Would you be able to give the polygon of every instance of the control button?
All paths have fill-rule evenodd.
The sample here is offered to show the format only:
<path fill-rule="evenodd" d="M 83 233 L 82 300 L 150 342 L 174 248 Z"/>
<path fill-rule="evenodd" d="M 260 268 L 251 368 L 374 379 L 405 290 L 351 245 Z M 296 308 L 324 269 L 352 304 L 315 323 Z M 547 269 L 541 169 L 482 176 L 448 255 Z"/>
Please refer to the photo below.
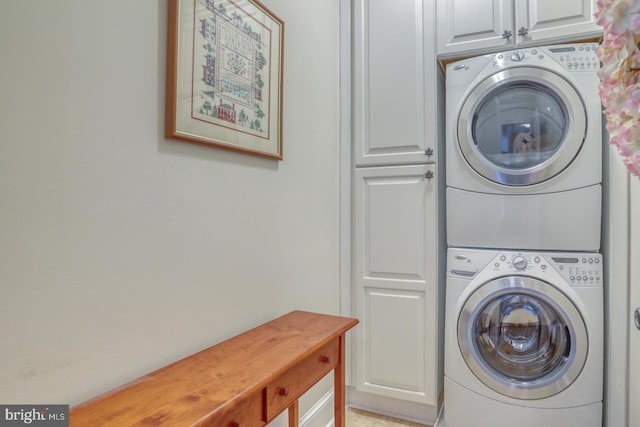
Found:
<path fill-rule="evenodd" d="M 600 276 L 596 276 L 596 281 L 600 281 Z"/>
<path fill-rule="evenodd" d="M 539 263 L 540 261 L 540 257 L 536 256 L 534 259 L 535 264 L 536 263 Z"/>
<path fill-rule="evenodd" d="M 534 49 L 530 52 L 534 55 L 538 54 L 537 53 L 537 50 Z"/>
<path fill-rule="evenodd" d="M 513 258 L 512 263 L 515 268 L 519 270 L 524 270 L 527 266 L 527 261 L 524 257 L 520 256 L 517 256 Z"/>
<path fill-rule="evenodd" d="M 596 258 L 595 261 L 596 264 L 600 262 L 599 258 Z"/>
<path fill-rule="evenodd" d="M 581 276 L 576 276 L 576 278 L 579 282 L 581 280 Z"/>
<path fill-rule="evenodd" d="M 501 261 L 505 261 L 506 260 L 506 256 L 504 255 L 503 254 L 500 258 Z"/>
<path fill-rule="evenodd" d="M 594 258 L 589 258 L 588 262 L 590 263 L 588 264 L 592 264 L 594 260 L 592 259 Z"/>
<path fill-rule="evenodd" d="M 546 270 L 547 266 L 548 265 L 542 264 L 541 267 L 542 270 Z"/>
<path fill-rule="evenodd" d="M 494 265 L 495 268 L 499 268 L 500 266 L 500 265 L 497 261 Z"/>
<path fill-rule="evenodd" d="M 588 277 L 587 276 L 583 276 L 583 280 L 586 281 L 588 280 Z"/>
<path fill-rule="evenodd" d="M 593 281 L 594 279 L 593 275 L 592 277 L 591 275 L 589 278 L 590 281 Z"/>
<path fill-rule="evenodd" d="M 577 278 L 574 276 L 570 276 L 570 280 L 573 281 Z"/>
<path fill-rule="evenodd" d="M 582 258 L 581 262 L 582 260 L 582 263 L 586 263 L 587 262 L 586 258 Z"/>

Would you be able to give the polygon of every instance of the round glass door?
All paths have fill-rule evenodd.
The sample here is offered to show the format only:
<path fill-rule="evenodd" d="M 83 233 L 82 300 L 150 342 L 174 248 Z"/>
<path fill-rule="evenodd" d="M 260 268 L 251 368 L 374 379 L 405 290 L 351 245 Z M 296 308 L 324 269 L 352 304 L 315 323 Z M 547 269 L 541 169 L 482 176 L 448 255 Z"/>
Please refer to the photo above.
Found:
<path fill-rule="evenodd" d="M 458 122 L 458 140 L 461 151 L 466 160 L 475 171 L 484 177 L 499 184 L 514 186 L 533 185 L 549 179 L 561 172 L 571 163 L 580 150 L 587 131 L 586 112 L 582 100 L 572 85 L 560 76 L 548 70 L 529 67 L 522 67 L 502 71 L 493 75 L 482 82 L 472 90 L 462 107 Z"/>
<path fill-rule="evenodd" d="M 545 282 L 525 276 L 509 276 L 492 281 L 477 290 L 466 302 L 460 315 L 458 325 L 459 343 L 462 354 L 468 366 L 483 383 L 501 394 L 520 399 L 536 399 L 552 396 L 570 385 L 581 371 L 586 359 L 588 345 L 586 330 L 583 320 L 573 303 L 557 289 Z"/>

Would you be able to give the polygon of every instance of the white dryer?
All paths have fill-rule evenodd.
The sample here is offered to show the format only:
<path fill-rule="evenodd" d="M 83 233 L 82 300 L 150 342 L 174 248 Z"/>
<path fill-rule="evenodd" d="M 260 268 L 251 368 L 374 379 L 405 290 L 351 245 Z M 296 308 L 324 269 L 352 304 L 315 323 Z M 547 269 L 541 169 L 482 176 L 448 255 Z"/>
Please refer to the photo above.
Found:
<path fill-rule="evenodd" d="M 541 427 L 601 427 L 603 390 L 603 268 L 601 255 L 596 253 L 528 252 L 491 251 L 468 249 L 449 249 L 448 256 L 446 291 L 444 420 L 447 427 Z"/>
<path fill-rule="evenodd" d="M 552 250 L 599 251 L 600 243 L 602 154 L 602 111 L 598 91 L 596 43 L 529 48 L 476 57 L 448 64 L 446 74 L 446 170 L 447 238 L 449 246 L 461 247 L 506 248 Z"/>

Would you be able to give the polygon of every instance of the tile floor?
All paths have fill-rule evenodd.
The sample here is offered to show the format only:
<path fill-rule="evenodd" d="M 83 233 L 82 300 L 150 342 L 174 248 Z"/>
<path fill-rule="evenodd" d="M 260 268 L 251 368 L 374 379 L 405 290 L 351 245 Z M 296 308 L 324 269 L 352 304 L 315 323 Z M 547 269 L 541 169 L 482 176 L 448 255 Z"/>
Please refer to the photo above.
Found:
<path fill-rule="evenodd" d="M 422 424 L 401 420 L 389 417 L 371 413 L 353 408 L 348 408 L 346 412 L 346 427 L 393 427 L 430 427 Z"/>

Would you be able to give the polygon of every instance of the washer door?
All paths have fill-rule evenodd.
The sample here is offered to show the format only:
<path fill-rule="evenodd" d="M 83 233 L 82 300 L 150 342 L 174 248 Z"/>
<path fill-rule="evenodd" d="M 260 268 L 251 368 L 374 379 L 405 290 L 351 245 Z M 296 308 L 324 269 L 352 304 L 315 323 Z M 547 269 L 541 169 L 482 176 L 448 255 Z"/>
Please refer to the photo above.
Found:
<path fill-rule="evenodd" d="M 506 276 L 489 282 L 476 290 L 465 302 L 458 319 L 458 342 L 463 358 L 476 377 L 493 390 L 506 396 L 519 399 L 541 399 L 557 394 L 572 384 L 585 366 L 588 348 L 588 339 L 585 323 L 577 308 L 565 295 L 549 283 L 527 276 Z"/>
<path fill-rule="evenodd" d="M 546 69 L 531 67 L 518 67 L 504 70 L 494 74 L 477 85 L 466 98 L 459 115 L 457 132 L 459 147 L 468 164 L 481 176 L 496 183 L 511 186 L 526 186 L 543 182 L 559 174 L 575 159 L 581 148 L 587 134 L 587 124 L 585 104 L 575 88 L 566 80 L 557 74 Z"/>

